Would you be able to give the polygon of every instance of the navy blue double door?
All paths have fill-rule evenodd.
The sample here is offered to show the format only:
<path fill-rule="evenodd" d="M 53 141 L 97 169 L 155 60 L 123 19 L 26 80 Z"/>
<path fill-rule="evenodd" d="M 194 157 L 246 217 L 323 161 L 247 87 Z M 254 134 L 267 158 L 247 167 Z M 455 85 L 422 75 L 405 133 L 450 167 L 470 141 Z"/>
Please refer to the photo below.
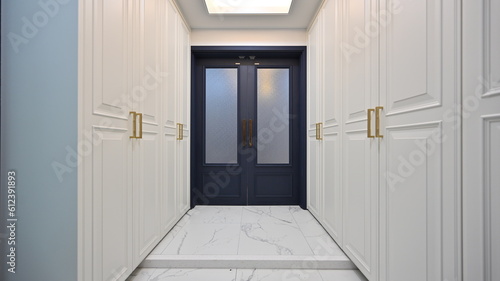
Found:
<path fill-rule="evenodd" d="M 299 165 L 300 151 L 306 148 L 300 146 L 299 131 L 299 83 L 301 70 L 298 59 L 246 58 L 241 59 L 229 58 L 205 58 L 197 59 L 195 64 L 193 107 L 195 111 L 193 123 L 194 133 L 193 143 L 194 165 L 192 181 L 192 205 L 299 205 Z"/>

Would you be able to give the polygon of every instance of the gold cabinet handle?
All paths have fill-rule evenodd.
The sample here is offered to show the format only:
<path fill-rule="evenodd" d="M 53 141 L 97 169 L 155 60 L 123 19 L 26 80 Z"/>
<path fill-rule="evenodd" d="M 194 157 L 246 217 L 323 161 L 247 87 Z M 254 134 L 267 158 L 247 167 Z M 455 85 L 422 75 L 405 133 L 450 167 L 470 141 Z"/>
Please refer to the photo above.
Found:
<path fill-rule="evenodd" d="M 251 118 L 249 121 L 249 147 L 253 147 L 253 121 Z"/>
<path fill-rule="evenodd" d="M 377 138 L 383 138 L 383 135 L 380 134 L 380 111 L 384 109 L 383 108 L 382 106 L 378 106 L 375 108 L 376 112 L 376 131 L 375 133 Z"/>
<path fill-rule="evenodd" d="M 373 136 L 372 131 L 371 122 L 372 124 L 372 115 L 375 110 L 376 109 L 368 109 L 367 118 L 367 137 L 370 138 L 375 138 L 375 136 Z"/>
<path fill-rule="evenodd" d="M 139 117 L 139 137 L 138 135 L 137 139 L 142 139 L 143 137 L 143 114 L 141 113 L 137 113 L 137 114 Z"/>
<path fill-rule="evenodd" d="M 133 135 L 128 138 L 134 139 L 137 138 L 136 123 L 137 117 L 137 113 L 134 111 L 130 111 L 129 115 L 130 114 L 133 114 Z"/>
<path fill-rule="evenodd" d="M 179 123 L 177 123 L 178 129 L 178 136 L 177 140 L 183 140 L 183 124 Z"/>
<path fill-rule="evenodd" d="M 247 120 L 243 120 L 242 123 L 242 143 L 244 148 L 247 144 L 247 133 L 246 135 L 247 129 Z"/>
<path fill-rule="evenodd" d="M 323 140 L 323 139 L 321 135 L 321 133 L 322 123 L 316 123 L 316 140 Z"/>

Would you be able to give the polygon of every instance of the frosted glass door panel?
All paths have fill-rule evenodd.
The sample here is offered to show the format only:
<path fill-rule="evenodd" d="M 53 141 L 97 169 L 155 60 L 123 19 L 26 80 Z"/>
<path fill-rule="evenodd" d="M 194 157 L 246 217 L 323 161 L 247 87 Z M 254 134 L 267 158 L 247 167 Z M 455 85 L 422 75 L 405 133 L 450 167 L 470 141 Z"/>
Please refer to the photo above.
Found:
<path fill-rule="evenodd" d="M 238 110 L 237 106 L 238 102 L 238 78 L 238 70 L 235 68 L 211 68 L 206 70 L 206 131 L 205 135 L 206 141 L 206 149 L 205 162 L 208 164 L 233 164 L 237 163 L 237 153 L 238 141 L 237 137 L 238 129 Z"/>
<path fill-rule="evenodd" d="M 289 76 L 289 69 L 280 69 L 274 68 L 270 69 L 260 68 L 257 71 L 257 137 L 258 151 L 257 160 L 258 164 L 289 164 L 290 142 L 289 136 L 290 132 L 288 115 L 290 111 L 289 106 L 290 85 Z"/>

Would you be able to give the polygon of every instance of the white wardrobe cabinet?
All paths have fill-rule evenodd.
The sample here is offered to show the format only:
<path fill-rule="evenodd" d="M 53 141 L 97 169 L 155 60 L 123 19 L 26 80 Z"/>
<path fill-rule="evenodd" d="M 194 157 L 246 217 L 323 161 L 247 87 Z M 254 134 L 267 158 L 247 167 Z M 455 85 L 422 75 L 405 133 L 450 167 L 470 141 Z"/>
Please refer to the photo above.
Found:
<path fill-rule="evenodd" d="M 454 280 L 460 273 L 460 225 L 460 133 L 454 125 L 460 122 L 459 116 L 448 117 L 447 112 L 461 102 L 457 89 L 460 84 L 460 16 L 459 1 L 328 0 L 324 5 L 309 33 L 310 70 L 310 107 L 310 129 L 309 208 L 351 259 L 369 280 Z M 321 140 L 314 140 L 312 126 L 316 123 L 323 124 Z"/>
<path fill-rule="evenodd" d="M 80 1 L 80 8 L 80 133 L 92 132 L 93 142 L 87 157 L 82 157 L 80 188 L 82 195 L 79 213 L 81 217 L 79 247 L 79 280 L 125 280 L 187 210 L 189 206 L 189 114 L 189 32 L 172 1 L 150 0 L 109 0 L 103 1 Z M 184 124 L 182 135 L 178 128 L 178 124 Z"/>

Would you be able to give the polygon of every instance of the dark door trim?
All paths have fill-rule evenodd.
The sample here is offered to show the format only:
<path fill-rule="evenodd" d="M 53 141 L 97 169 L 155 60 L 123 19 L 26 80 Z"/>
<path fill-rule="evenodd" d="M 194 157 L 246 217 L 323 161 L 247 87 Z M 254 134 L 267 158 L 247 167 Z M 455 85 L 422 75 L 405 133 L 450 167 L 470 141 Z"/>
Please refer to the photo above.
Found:
<path fill-rule="evenodd" d="M 194 46 L 192 49 L 191 72 L 191 139 L 194 140 L 199 137 L 199 133 L 194 121 L 196 120 L 195 111 L 196 100 L 195 95 L 197 86 L 195 76 L 196 64 L 196 60 L 202 58 L 210 58 L 233 57 L 236 55 L 241 55 L 250 56 L 255 55 L 259 57 L 286 58 L 298 58 L 300 62 L 299 95 L 299 145 L 300 149 L 299 154 L 299 204 L 301 208 L 306 209 L 307 201 L 306 173 L 307 167 L 307 147 L 306 143 L 307 133 L 306 123 L 307 81 L 307 77 L 306 73 L 307 67 L 307 50 L 305 46 Z M 191 140 L 191 207 L 193 208 L 198 200 L 204 201 L 203 197 L 193 185 L 195 181 L 196 171 L 195 156 L 197 152 L 195 142 Z"/>

